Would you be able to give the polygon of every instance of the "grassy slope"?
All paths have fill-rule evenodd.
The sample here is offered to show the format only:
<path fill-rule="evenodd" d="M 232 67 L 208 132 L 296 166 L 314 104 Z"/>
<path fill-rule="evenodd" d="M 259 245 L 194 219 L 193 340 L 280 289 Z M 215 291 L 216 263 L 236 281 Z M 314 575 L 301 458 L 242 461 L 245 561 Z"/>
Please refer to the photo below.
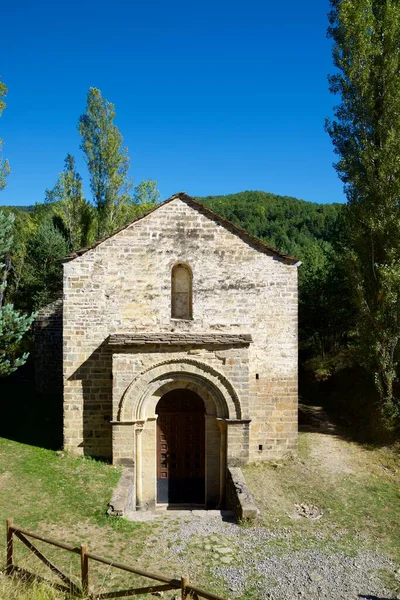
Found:
<path fill-rule="evenodd" d="M 282 528 L 289 527 L 291 531 L 290 546 L 311 547 L 323 547 L 332 551 L 341 550 L 350 553 L 366 550 L 382 552 L 397 560 L 400 554 L 400 490 L 399 485 L 400 455 L 389 449 L 367 449 L 339 437 L 313 433 L 301 433 L 300 439 L 299 457 L 275 464 L 251 465 L 244 468 L 246 479 L 262 512 L 264 524 L 269 528 Z M 296 519 L 294 505 L 302 503 L 319 506 L 325 514 L 320 520 Z"/>
<path fill-rule="evenodd" d="M 112 466 L 86 459 L 76 459 L 58 452 L 18 443 L 0 438 L 0 521 L 4 523 L 6 518 L 13 518 L 15 523 L 23 527 L 75 545 L 86 543 L 93 552 L 127 562 L 132 561 L 140 555 L 150 527 L 145 524 L 136 524 L 107 517 L 106 510 L 113 488 L 119 479 L 119 470 Z M 38 546 L 63 569 L 75 573 L 79 573 L 77 561 L 74 555 L 38 542 Z M 25 552 L 22 546 L 18 541 L 18 564 L 22 566 L 36 565 L 37 571 L 48 578 L 49 573 L 44 566 Z M 0 600 L 25 599 L 19 585 L 16 589 L 7 587 L 7 583 L 3 577 L 0 581 Z M 101 585 L 106 573 L 106 567 L 93 568 L 93 581 Z M 121 571 L 107 587 L 118 587 L 126 579 Z M 5 563 L 5 544 L 0 543 L 0 565 Z M 47 591 L 31 596 L 35 599 L 47 598 Z"/>
<path fill-rule="evenodd" d="M 258 552 L 281 553 L 295 549 L 319 547 L 330 553 L 341 550 L 350 555 L 370 550 L 389 555 L 396 560 L 400 553 L 400 497 L 399 488 L 400 456 L 391 450 L 364 448 L 339 436 L 316 433 L 301 433 L 299 457 L 274 464 L 250 465 L 244 469 L 248 483 L 262 512 L 264 526 L 278 534 L 265 548 L 253 549 Z M 105 516 L 106 505 L 119 475 L 118 468 L 88 459 L 75 459 L 61 453 L 0 439 L 0 520 L 13 517 L 16 523 L 73 544 L 86 543 L 93 552 L 129 563 L 137 562 L 144 567 L 178 576 L 183 568 L 175 563 L 176 557 L 161 552 L 161 540 L 166 540 L 170 534 L 166 524 L 131 523 Z M 0 576 L 0 600 L 45 600 L 55 597 L 45 588 L 33 590 L 12 585 L 6 578 Z M 91 570 L 91 582 L 98 589 L 116 589 L 136 583 L 121 572 L 111 572 L 99 565 Z M 39 544 L 47 556 L 68 571 L 79 573 L 77 558 L 63 551 Z M 294 518 L 294 504 L 303 502 L 321 507 L 325 515 L 318 521 Z M 203 548 L 201 556 L 196 555 L 197 541 L 194 536 L 185 550 L 188 571 L 192 573 L 196 560 L 207 566 L 211 556 Z M 33 567 L 47 576 L 46 568 L 25 552 L 18 542 L 18 564 Z M 197 581 L 207 588 L 206 569 Z M 4 564 L 5 545 L 0 543 L 0 562 Z M 391 588 L 395 589 L 399 582 L 391 581 Z"/>

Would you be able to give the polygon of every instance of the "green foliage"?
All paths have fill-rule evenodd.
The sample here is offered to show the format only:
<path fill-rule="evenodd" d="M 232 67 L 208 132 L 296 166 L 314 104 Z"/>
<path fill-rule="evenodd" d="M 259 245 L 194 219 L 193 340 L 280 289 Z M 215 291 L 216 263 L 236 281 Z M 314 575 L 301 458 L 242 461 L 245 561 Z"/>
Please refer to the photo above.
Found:
<path fill-rule="evenodd" d="M 119 226 L 125 222 L 131 184 L 128 176 L 129 160 L 127 153 L 127 148 L 123 147 L 123 141 L 121 133 L 114 123 L 115 114 L 114 105 L 102 97 L 100 90 L 91 87 L 88 92 L 86 112 L 80 117 L 78 127 L 82 139 L 81 148 L 84 152 L 90 176 L 90 183 L 98 219 L 97 228 L 98 238 L 108 235 Z"/>
<path fill-rule="evenodd" d="M 32 324 L 35 315 L 28 316 L 21 314 L 15 310 L 13 304 L 4 302 L 8 275 L 11 269 L 11 250 L 13 246 L 13 226 L 15 217 L 12 213 L 6 214 L 0 210 L 0 376 L 4 376 L 11 373 L 26 362 L 28 355 L 27 353 L 19 354 L 19 343 Z"/>
<path fill-rule="evenodd" d="M 8 160 L 3 160 L 0 155 L 0 190 L 4 189 L 6 185 L 6 177 L 10 172 L 10 168 Z M 0 81 L 0 117 L 6 105 L 4 98 L 7 94 L 7 88 L 5 84 Z M 3 141 L 0 137 L 0 153 L 1 153 Z"/>
<path fill-rule="evenodd" d="M 343 210 L 343 204 L 318 204 L 258 191 L 247 191 L 234 195 L 199 198 L 205 204 L 225 218 L 242 227 L 254 235 L 270 243 L 282 251 L 295 256 L 303 262 L 299 272 L 299 311 L 300 343 L 303 359 L 316 356 L 325 357 L 348 343 L 349 332 L 353 329 L 354 312 L 348 280 L 342 261 L 337 241 L 341 230 L 339 218 Z"/>
<path fill-rule="evenodd" d="M 339 158 L 335 168 L 345 185 L 348 205 L 345 215 L 347 248 L 353 283 L 359 305 L 359 329 L 360 349 L 364 363 L 374 374 L 382 410 L 391 423 L 400 422 L 400 399 L 395 396 L 393 387 L 397 374 L 400 332 L 400 115 L 400 7 L 397 0 L 331 0 L 330 27 L 328 32 L 334 43 L 333 50 L 334 65 L 339 71 L 330 77 L 330 90 L 342 100 L 335 110 L 335 120 L 327 122 L 327 128 Z"/>
<path fill-rule="evenodd" d="M 24 364 L 28 357 L 28 353 L 19 354 L 19 344 L 31 325 L 35 316 L 34 314 L 29 316 L 22 314 L 15 310 L 13 304 L 5 304 L 0 309 L 0 377 L 8 375 Z"/>
<path fill-rule="evenodd" d="M 21 283 L 21 293 L 25 298 L 29 298 L 35 309 L 39 308 L 55 300 L 60 297 L 62 288 L 62 264 L 60 260 L 68 253 L 68 242 L 58 227 L 54 223 L 54 219 L 48 218 L 40 223 L 32 237 L 28 240 L 26 248 L 26 258 L 23 279 Z"/>
<path fill-rule="evenodd" d="M 134 188 L 133 200 L 136 205 L 145 205 L 149 206 L 149 207 L 158 203 L 160 199 L 160 193 L 157 187 L 157 182 L 152 180 L 146 181 L 141 181 L 141 183 Z"/>
<path fill-rule="evenodd" d="M 59 176 L 55 186 L 52 190 L 46 190 L 46 202 L 55 203 L 55 211 L 61 218 L 67 231 L 67 234 L 70 250 L 74 250 L 88 245 L 94 240 L 93 236 L 94 212 L 92 206 L 85 200 L 82 185 L 82 178 L 76 170 L 74 157 L 68 154 L 65 160 L 64 170 Z"/>
<path fill-rule="evenodd" d="M 337 218 L 342 209 L 342 204 L 318 204 L 292 198 L 259 191 L 247 191 L 242 193 L 223 196 L 210 196 L 199 199 L 213 210 L 234 223 L 243 227 L 252 234 L 274 245 L 282 251 L 290 254 L 316 240 L 331 241 Z"/>

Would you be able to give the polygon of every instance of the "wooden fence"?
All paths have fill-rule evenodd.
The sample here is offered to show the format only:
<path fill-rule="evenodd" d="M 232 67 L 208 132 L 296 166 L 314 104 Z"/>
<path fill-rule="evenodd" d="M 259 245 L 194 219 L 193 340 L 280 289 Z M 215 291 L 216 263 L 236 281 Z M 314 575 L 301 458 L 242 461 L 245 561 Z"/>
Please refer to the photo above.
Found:
<path fill-rule="evenodd" d="M 13 575 L 29 576 L 32 578 L 43 581 L 40 577 L 23 570 L 16 565 L 14 559 L 14 537 L 19 540 L 56 575 L 61 579 L 64 585 L 58 584 L 51 584 L 63 591 L 68 592 L 75 596 L 87 598 L 91 600 L 99 600 L 115 598 L 124 598 L 141 594 L 149 594 L 171 590 L 180 590 L 181 600 L 227 600 L 190 584 L 188 577 L 170 578 L 158 573 L 152 573 L 102 557 L 89 551 L 86 545 L 75 547 L 69 544 L 45 537 L 41 535 L 16 526 L 11 519 L 7 519 L 7 545 L 6 574 Z M 158 584 L 145 587 L 98 593 L 94 592 L 89 584 L 89 561 L 95 561 L 150 579 L 155 580 Z M 75 583 L 43 554 L 28 538 L 35 539 L 79 555 L 80 559 L 80 586 Z"/>

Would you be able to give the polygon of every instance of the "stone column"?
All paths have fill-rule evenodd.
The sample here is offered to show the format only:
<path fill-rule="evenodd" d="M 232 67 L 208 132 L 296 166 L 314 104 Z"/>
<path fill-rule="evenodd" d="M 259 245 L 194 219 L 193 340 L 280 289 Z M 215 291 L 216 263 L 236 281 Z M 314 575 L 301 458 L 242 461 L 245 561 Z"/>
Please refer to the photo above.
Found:
<path fill-rule="evenodd" d="M 215 415 L 207 415 L 206 413 L 205 418 L 205 501 L 207 508 L 215 508 L 218 504 L 220 497 L 220 437 L 220 433 Z"/>
<path fill-rule="evenodd" d="M 141 439 L 141 459 L 142 481 L 142 486 L 141 507 L 144 509 L 151 509 L 155 508 L 156 502 L 156 481 L 157 477 L 156 460 L 157 446 L 156 442 L 157 430 L 157 421 L 156 417 L 149 417 L 144 424 L 142 432 L 140 435 Z"/>
<path fill-rule="evenodd" d="M 227 427 L 225 419 L 217 418 L 217 424 L 219 428 L 220 432 L 220 446 L 219 461 L 220 487 L 218 508 L 221 508 L 223 506 L 225 499 L 226 473 L 227 459 Z"/>
<path fill-rule="evenodd" d="M 135 462 L 136 496 L 136 509 L 140 511 L 143 507 L 143 479 L 142 456 L 142 435 L 144 424 L 143 420 L 135 423 Z"/>

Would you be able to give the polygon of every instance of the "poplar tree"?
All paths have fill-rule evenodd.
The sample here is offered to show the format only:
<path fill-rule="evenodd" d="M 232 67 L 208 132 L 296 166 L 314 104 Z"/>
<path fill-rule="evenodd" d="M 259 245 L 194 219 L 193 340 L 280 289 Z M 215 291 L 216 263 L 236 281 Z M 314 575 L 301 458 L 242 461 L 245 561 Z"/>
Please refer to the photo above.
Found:
<path fill-rule="evenodd" d="M 0 155 L 0 190 L 4 189 L 6 185 L 6 177 L 10 172 L 10 166 L 8 160 L 4 160 Z M 7 88 L 5 84 L 0 81 L 0 117 L 6 105 L 4 99 L 7 94 Z M 0 154 L 2 150 L 3 141 L 0 137 Z"/>
<path fill-rule="evenodd" d="M 351 268 L 360 309 L 359 315 L 360 348 L 365 365 L 373 372 L 383 413 L 393 425 L 400 417 L 400 402 L 394 391 L 398 365 L 400 329 L 400 0 L 331 0 L 328 35 L 333 41 L 333 61 L 337 71 L 329 79 L 331 92 L 340 97 L 340 104 L 335 108 L 333 120 L 327 122 L 327 129 L 339 158 L 335 167 L 343 183 L 348 202 L 346 210 L 347 237 Z"/>
<path fill-rule="evenodd" d="M 137 205 L 145 205 L 149 207 L 155 205 L 159 202 L 160 198 L 160 193 L 157 187 L 157 182 L 153 180 L 142 180 L 138 185 L 134 187 L 133 201 Z"/>
<path fill-rule="evenodd" d="M 129 192 L 131 185 L 128 175 L 129 163 L 127 148 L 123 146 L 123 139 L 118 127 L 114 124 L 115 112 L 114 105 L 102 97 L 101 90 L 94 88 L 90 88 L 88 94 L 86 112 L 80 117 L 78 127 L 82 139 L 81 148 L 85 155 L 90 177 L 90 184 L 97 213 L 97 236 L 102 237 L 108 235 L 124 222 L 129 200 Z"/>
<path fill-rule="evenodd" d="M 65 163 L 64 170 L 59 176 L 55 186 L 52 190 L 46 190 L 46 202 L 56 203 L 55 212 L 61 216 L 67 231 L 70 249 L 75 250 L 85 246 L 91 242 L 91 232 L 93 220 L 93 208 L 84 198 L 82 183 L 82 179 L 76 168 L 74 156 L 68 154 L 65 159 Z"/>

